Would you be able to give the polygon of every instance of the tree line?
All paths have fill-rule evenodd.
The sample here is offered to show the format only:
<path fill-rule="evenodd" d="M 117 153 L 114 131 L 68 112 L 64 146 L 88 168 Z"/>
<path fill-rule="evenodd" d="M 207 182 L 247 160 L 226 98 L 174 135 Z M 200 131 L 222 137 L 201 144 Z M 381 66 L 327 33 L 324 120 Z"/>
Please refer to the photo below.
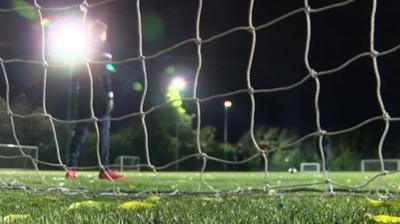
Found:
<path fill-rule="evenodd" d="M 151 163 L 156 166 L 162 166 L 189 155 L 197 154 L 196 130 L 194 126 L 195 117 L 181 110 L 182 104 L 161 107 L 146 117 L 150 158 Z M 299 168 L 301 162 L 320 162 L 320 158 L 315 137 L 308 138 L 294 145 L 286 146 L 301 137 L 293 130 L 276 127 L 260 126 L 255 129 L 255 137 L 259 144 L 275 150 L 268 155 L 268 166 L 270 171 L 283 171 L 291 167 Z M 359 170 L 360 159 L 378 158 L 377 149 L 384 126 L 382 122 L 376 122 L 345 134 L 331 136 L 327 151 L 327 159 L 330 170 Z M 41 116 L 22 118 L 14 117 L 15 134 L 22 145 L 33 145 L 39 147 L 39 160 L 47 162 L 58 163 L 53 133 L 48 118 Z M 110 138 L 110 161 L 113 162 L 118 156 L 123 155 L 139 156 L 142 164 L 146 162 L 145 138 L 140 118 L 132 118 L 122 122 L 117 129 L 113 129 Z M 240 158 L 247 158 L 258 153 L 248 132 L 244 133 L 236 142 L 228 142 L 226 145 L 215 137 L 217 127 L 209 126 L 203 126 L 200 131 L 200 146 L 202 151 L 213 157 L 234 161 L 238 159 L 238 143 L 240 142 L 244 151 Z M 5 100 L 0 97 L 0 143 L 7 144 L 16 144 Z M 55 129 L 62 159 L 65 164 L 70 140 L 74 124 L 56 122 Z M 263 165 L 263 160 L 258 156 L 243 166 L 227 164 L 210 160 L 207 163 L 207 170 L 246 170 L 250 171 L 261 170 Z M 79 162 L 79 166 L 92 166 L 97 164 L 97 159 L 95 151 L 97 138 L 93 129 L 87 137 Z M 42 107 L 36 107 L 29 103 L 26 96 L 22 94 L 12 100 L 10 106 L 13 113 L 26 115 L 42 113 Z M 165 170 L 183 170 L 188 171 L 201 169 L 202 161 L 200 157 L 195 156 L 176 165 L 172 165 Z M 396 149 L 400 147 L 400 143 L 397 138 L 389 136 L 384 143 L 384 157 L 389 158 L 397 158 Z M 42 164 L 41 169 L 57 169 L 53 167 Z M 391 133 L 396 133 L 397 127 L 393 127 Z"/>

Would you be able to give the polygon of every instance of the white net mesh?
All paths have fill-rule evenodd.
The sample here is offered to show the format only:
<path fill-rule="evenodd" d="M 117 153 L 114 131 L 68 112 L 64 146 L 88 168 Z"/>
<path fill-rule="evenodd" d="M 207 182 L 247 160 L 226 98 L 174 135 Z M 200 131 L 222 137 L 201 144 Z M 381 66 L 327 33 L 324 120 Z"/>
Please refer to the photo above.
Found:
<path fill-rule="evenodd" d="M 264 165 L 263 169 L 264 175 L 263 186 L 258 189 L 247 189 L 247 191 L 264 191 L 268 192 L 272 189 L 279 189 L 282 193 L 286 190 L 313 190 L 315 186 L 326 185 L 326 190 L 332 194 L 337 190 L 365 192 L 367 186 L 381 177 L 394 172 L 386 172 L 383 153 L 383 145 L 391 124 L 400 119 L 389 115 L 381 93 L 381 76 L 378 64 L 379 58 L 393 53 L 400 49 L 400 44 L 389 49 L 378 51 L 375 46 L 375 22 L 377 7 L 377 0 L 372 1 L 370 20 L 369 49 L 354 56 L 348 58 L 345 62 L 330 69 L 317 71 L 310 61 L 310 53 L 312 33 L 312 15 L 332 11 L 352 4 L 354 0 L 343 1 L 317 8 L 313 8 L 307 0 L 304 1 L 304 6 L 288 12 L 258 26 L 253 25 L 254 0 L 250 0 L 248 9 L 247 24 L 243 26 L 238 26 L 209 37 L 202 36 L 200 25 L 202 18 L 203 0 L 198 1 L 194 36 L 150 55 L 145 55 L 143 51 L 142 12 L 141 7 L 143 3 L 137 0 L 136 4 L 138 44 L 138 55 L 121 60 L 111 62 L 116 65 L 132 62 L 140 62 L 144 83 L 138 112 L 116 117 L 112 117 L 110 121 L 119 121 L 134 117 L 140 118 L 144 139 L 144 146 L 145 154 L 144 163 L 132 167 L 150 169 L 155 175 L 155 186 L 161 185 L 158 172 L 172 167 L 176 164 L 192 158 L 199 157 L 201 162 L 200 177 L 200 185 L 207 186 L 207 191 L 232 193 L 246 190 L 245 186 L 238 190 L 222 191 L 210 184 L 204 176 L 208 160 L 226 164 L 242 164 L 261 157 Z M 255 136 L 255 117 L 257 104 L 262 103 L 256 101 L 256 95 L 267 94 L 279 92 L 288 92 L 302 85 L 311 80 L 315 84 L 314 97 L 314 107 L 316 130 L 297 139 L 281 148 L 287 148 L 311 138 L 318 137 L 319 141 L 318 145 L 321 161 L 321 168 L 324 176 L 323 181 L 294 184 L 289 186 L 279 186 L 270 185 L 268 181 L 268 156 L 279 148 L 261 148 Z M 155 166 L 152 162 L 152 151 L 149 145 L 149 136 L 146 116 L 169 104 L 169 102 L 146 109 L 145 102 L 148 96 L 148 61 L 159 57 L 166 53 L 182 47 L 189 44 L 195 44 L 197 54 L 192 96 L 182 101 L 194 103 L 195 107 L 196 146 L 197 152 L 178 159 L 170 163 L 160 166 Z M 91 118 L 83 120 L 64 120 L 56 118 L 49 113 L 47 109 L 48 68 L 69 66 L 62 64 L 50 64 L 46 55 L 47 44 L 45 27 L 41 25 L 41 57 L 39 61 L 14 58 L 9 59 L 1 58 L 0 62 L 6 85 L 6 114 L 10 120 L 13 137 L 16 145 L 21 145 L 14 123 L 15 118 L 26 119 L 34 117 L 41 117 L 47 119 L 52 131 L 57 162 L 53 163 L 32 159 L 36 161 L 35 169 L 39 171 L 38 163 L 67 170 L 62 158 L 55 124 L 73 124 L 80 121 L 92 122 L 95 127 L 98 165 L 93 167 L 81 167 L 77 169 L 91 169 L 95 168 L 106 169 L 101 162 L 99 151 L 99 129 L 93 107 L 93 77 L 91 69 L 92 64 L 104 64 L 109 62 L 97 61 L 87 58 L 83 62 L 91 80 L 91 94 L 90 98 Z M 364 120 L 354 126 L 339 130 L 327 131 L 321 123 L 320 99 L 321 87 L 320 81 L 328 75 L 334 74 L 346 68 L 356 61 L 367 58 L 372 62 L 374 75 L 376 80 L 376 100 L 379 105 L 381 114 Z M 252 77 L 253 59 L 257 46 L 257 37 L 259 32 L 289 18 L 304 13 L 306 20 L 306 32 L 304 56 L 304 62 L 307 72 L 299 81 L 287 85 L 270 88 L 256 89 Z M 200 136 L 200 130 L 202 126 L 202 114 L 208 112 L 202 110 L 201 104 L 212 100 L 235 96 L 247 93 L 250 103 L 249 131 L 251 139 L 258 152 L 241 161 L 233 161 L 208 155 L 202 147 Z M 367 180 L 359 186 L 348 186 L 331 180 L 326 164 L 327 162 L 323 148 L 323 137 L 341 135 L 355 130 L 377 121 L 384 122 L 384 129 L 381 135 L 377 149 L 380 165 L 380 172 Z M 245 65 L 246 88 L 199 98 L 199 79 L 202 75 L 203 61 L 203 47 L 239 32 L 250 34 L 250 41 L 248 59 Z M 43 67 L 43 97 L 42 101 L 43 113 L 24 115 L 13 112 L 10 106 L 10 85 L 8 72 L 6 65 L 16 62 L 39 65 Z M 50 191 L 54 190 L 69 193 L 84 193 L 93 192 L 117 195 L 134 193 L 141 194 L 146 192 L 138 192 L 121 189 L 118 183 L 112 181 L 112 191 L 98 191 L 79 186 L 70 187 L 49 185 L 45 187 L 31 186 L 27 184 L 7 181 L 0 177 L 0 182 L 3 189 L 18 188 Z M 48 8 L 42 7 L 39 1 L 35 0 L 34 7 L 41 22 L 45 19 L 43 12 L 61 11 L 80 8 L 81 12 L 82 24 L 85 25 L 88 12 L 99 6 L 109 4 L 118 0 L 101 1 L 93 3 L 83 0 L 81 4 L 54 8 Z M 13 9 L 0 9 L 0 13 L 5 13 L 17 10 Z M 177 189 L 163 190 L 168 193 L 175 194 Z M 22 156 L 31 157 L 26 155 L 21 151 Z M 47 183 L 43 176 L 43 182 Z M 157 186 L 154 191 L 158 192 Z"/>

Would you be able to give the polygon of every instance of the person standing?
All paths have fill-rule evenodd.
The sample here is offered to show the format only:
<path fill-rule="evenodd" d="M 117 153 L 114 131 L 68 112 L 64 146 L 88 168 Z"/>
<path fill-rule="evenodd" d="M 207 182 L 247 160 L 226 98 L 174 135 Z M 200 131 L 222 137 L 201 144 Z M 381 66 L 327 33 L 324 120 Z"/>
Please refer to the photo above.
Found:
<path fill-rule="evenodd" d="M 101 120 L 97 122 L 99 129 L 99 151 L 101 163 L 106 169 L 99 172 L 99 179 L 107 180 L 108 178 L 119 180 L 127 177 L 119 174 L 111 168 L 107 167 L 109 163 L 108 159 L 109 155 L 109 147 L 110 123 L 111 114 L 114 104 L 114 95 L 112 89 L 111 73 L 107 69 L 106 65 L 102 64 L 94 64 L 90 66 L 92 76 L 93 88 L 91 91 L 91 80 L 86 67 L 78 69 L 78 72 L 74 74 L 73 81 L 75 92 L 76 103 L 75 105 L 78 119 L 86 119 L 91 117 L 90 95 L 93 94 L 93 108 L 96 117 Z M 112 58 L 110 46 L 107 42 L 107 25 L 98 19 L 89 24 L 87 30 L 89 42 L 86 43 L 87 54 L 92 60 L 107 61 L 111 61 Z M 70 146 L 67 166 L 66 179 L 72 179 L 76 177 L 76 168 L 81 149 L 88 131 L 88 127 L 91 122 L 78 122 L 75 127 Z"/>
<path fill-rule="evenodd" d="M 236 149 L 236 161 L 238 162 L 243 161 L 247 159 L 248 159 L 248 154 L 247 150 L 246 150 L 241 142 L 239 142 Z M 247 162 L 244 163 L 242 163 L 238 164 L 238 171 L 248 171 Z"/>

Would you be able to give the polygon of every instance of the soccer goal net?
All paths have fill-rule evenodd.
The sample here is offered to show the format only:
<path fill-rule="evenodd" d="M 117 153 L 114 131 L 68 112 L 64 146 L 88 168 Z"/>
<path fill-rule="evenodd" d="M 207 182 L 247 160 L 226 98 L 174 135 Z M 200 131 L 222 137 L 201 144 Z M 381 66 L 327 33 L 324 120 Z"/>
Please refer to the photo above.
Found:
<path fill-rule="evenodd" d="M 320 165 L 319 163 L 311 162 L 305 162 L 300 164 L 300 171 L 303 172 L 320 172 Z"/>
<path fill-rule="evenodd" d="M 377 159 L 363 159 L 365 160 L 361 160 L 361 170 L 362 172 L 369 171 L 380 171 L 381 169 L 381 161 Z M 400 171 L 400 159 L 384 159 L 383 161 L 383 165 L 384 165 L 386 170 L 389 171 Z"/>
<path fill-rule="evenodd" d="M 10 144 L 0 144 L 0 169 L 35 169 L 37 165 L 39 151 L 37 146 L 16 145 Z"/>
<path fill-rule="evenodd" d="M 0 146 L 0 168 L 31 168 L 33 162 L 38 161 L 39 166 L 33 166 L 37 170 L 44 164 L 60 171 L 58 179 L 71 167 L 79 171 L 105 170 L 109 168 L 103 161 L 101 149 L 104 135 L 99 128 L 106 119 L 121 125 L 132 125 L 131 129 L 109 140 L 117 142 L 111 150 L 116 165 L 122 172 L 131 168 L 147 170 L 151 184 L 138 187 L 135 181 L 145 173 L 128 173 L 137 176 L 118 183 L 111 178 L 109 184 L 100 192 L 98 182 L 86 180 L 80 185 L 53 183 L 55 173 L 37 172 L 43 182 L 28 181 L 14 174 L 19 186 L 24 185 L 36 191 L 56 190 L 62 192 L 122 195 L 162 192 L 172 194 L 191 191 L 219 193 L 264 192 L 292 192 L 298 190 L 335 193 L 336 190 L 348 192 L 369 192 L 386 175 L 395 173 L 387 170 L 398 170 L 399 163 L 386 160 L 384 151 L 390 128 L 400 119 L 387 106 L 388 99 L 398 99 L 398 96 L 384 97 L 382 84 L 393 82 L 382 67 L 393 59 L 397 66 L 399 45 L 393 42 L 375 43 L 383 36 L 399 36 L 380 33 L 389 27 L 379 27 L 380 6 L 388 2 L 373 0 L 302 1 L 226 1 L 226 5 L 235 5 L 235 10 L 213 5 L 222 1 L 168 1 L 168 7 L 160 7 L 162 1 L 122 0 L 70 1 L 49 1 L 33 0 L 22 7 L 0 8 L 0 16 L 12 13 L 31 19 L 26 27 L 31 27 L 33 37 L 13 38 L 24 40 L 16 48 L 21 49 L 31 39 L 37 40 L 25 48 L 32 49 L 32 57 L 19 56 L 23 51 L 0 55 L 4 102 L 1 106 L 1 122 L 9 121 L 14 147 Z M 323 138 L 349 135 L 356 131 L 377 123 L 382 126 L 374 137 L 374 162 L 363 162 L 363 171 L 377 162 L 378 173 L 347 185 L 326 170 L 328 158 Z M 82 118 L 63 117 L 61 106 L 73 100 L 72 94 L 68 93 L 68 99 L 57 98 L 61 87 L 70 86 L 71 74 L 61 77 L 60 69 L 70 71 L 76 68 L 83 70 L 89 81 L 87 105 L 89 116 Z M 313 163 L 303 163 L 300 171 L 322 171 L 317 180 L 290 178 L 291 182 L 284 183 L 269 170 L 272 165 L 280 165 L 279 170 L 284 170 L 293 162 L 273 155 L 285 150 L 298 155 L 306 154 L 301 147 L 292 148 L 316 139 L 317 145 Z M 98 28 L 89 26 L 92 16 L 105 14 L 114 26 L 111 44 L 119 53 L 113 55 L 103 54 L 104 60 L 90 57 L 85 50 L 85 43 L 95 44 L 85 39 L 85 31 Z M 68 149 L 65 136 L 70 136 L 71 129 L 65 126 L 86 123 L 91 125 L 93 132 L 86 144 L 96 148 L 91 152 L 96 164 L 75 167 L 65 162 Z M 109 99 L 114 97 L 117 111 L 109 117 L 99 117 L 95 111 L 97 94 L 94 87 L 100 80 L 96 75 L 99 65 L 106 68 L 112 74 L 121 67 L 136 76 L 125 78 L 116 73 L 111 80 L 118 80 L 115 85 L 129 83 L 129 88 L 115 86 L 116 94 L 106 95 L 108 106 L 114 103 Z M 35 135 L 35 125 L 29 126 L 29 130 L 21 131 L 17 121 L 28 121 L 36 117 L 48 127 L 50 134 L 41 151 L 45 156 L 38 158 L 38 148 L 22 146 L 27 134 Z M 256 132 L 256 127 L 274 122 L 278 125 L 298 126 L 302 133 L 286 142 L 283 138 L 266 143 Z M 181 97 L 182 83 L 174 89 L 164 87 L 169 91 L 165 101 L 156 90 L 177 72 L 177 65 L 187 64 L 191 69 L 184 69 L 189 87 L 185 97 Z M 253 169 L 251 176 L 243 172 L 244 179 L 231 185 L 225 183 L 229 178 L 223 176 L 217 183 L 218 175 L 207 172 L 214 169 L 216 165 L 241 166 L 240 170 Z M 27 95 L 42 108 L 28 114 L 20 113 L 17 106 L 12 106 L 14 93 L 27 88 Z M 243 138 L 251 145 L 252 151 L 234 152 L 229 143 L 232 131 L 249 133 Z M 216 135 L 209 126 L 217 126 L 217 121 L 224 125 L 223 144 L 218 145 L 212 140 Z M 196 172 L 177 177 L 167 173 L 165 179 L 160 176 L 180 165 Z M 0 171 L 0 187 L 9 189 L 14 180 Z M 339 144 L 355 149 L 352 135 Z M 57 30 L 56 20 L 67 21 L 67 30 Z M 175 117 L 183 116 L 188 110 L 194 112 L 173 124 L 167 123 Z M 359 33 L 351 38 L 346 35 L 356 27 L 362 27 Z M 175 16 L 166 26 L 162 21 L 161 16 Z M 165 10 L 158 17 L 151 13 L 151 8 Z M 174 112 L 168 111 L 162 115 L 156 113 L 166 108 L 175 108 Z M 337 151 L 335 156 L 344 161 L 349 158 Z M 349 90 L 339 96 L 328 94 L 341 92 L 347 85 Z M 281 2 L 292 2 L 289 7 L 279 8 Z M 227 99 L 233 100 L 223 107 L 217 105 Z M 342 12 L 346 17 L 341 23 L 336 23 Z M 195 182 L 193 188 L 178 185 Z M 23 73 L 16 64 L 26 66 L 27 70 Z M 63 51 L 56 60 L 50 56 Z M 162 134 L 156 132 L 159 127 L 166 128 Z M 20 80 L 13 74 L 24 73 Z M 62 48 L 52 49 L 59 42 Z M 184 129 L 184 122 L 193 122 Z M 136 142 L 130 141 L 135 137 L 142 139 Z M 79 24 L 78 28 L 71 28 L 71 24 Z M 254 182 L 242 181 L 253 177 Z M 364 115 L 354 119 L 355 113 Z M 138 155 L 142 158 L 126 156 L 122 155 Z M 366 109 L 355 112 L 359 106 Z M 24 80 L 30 84 L 19 85 Z M 232 13 L 225 17 L 220 13 Z M 396 24 L 398 20 L 392 20 L 391 25 Z M 50 39 L 59 36 L 57 42 Z M 33 76 L 33 68 L 39 71 Z M 243 102 L 237 107 L 236 100 Z M 346 26 L 353 21 L 355 26 Z M 70 40 L 76 45 L 67 45 Z M 304 157 L 294 162 L 305 161 Z M 169 34 L 169 40 L 162 39 Z M 73 16 L 71 23 L 66 20 Z M 367 110 L 374 106 L 373 112 Z M 70 32 L 77 29 L 82 32 Z M 215 117 L 220 112 L 219 119 Z"/>
<path fill-rule="evenodd" d="M 140 158 L 137 156 L 118 156 L 115 161 L 113 166 L 120 171 L 140 171 Z"/>

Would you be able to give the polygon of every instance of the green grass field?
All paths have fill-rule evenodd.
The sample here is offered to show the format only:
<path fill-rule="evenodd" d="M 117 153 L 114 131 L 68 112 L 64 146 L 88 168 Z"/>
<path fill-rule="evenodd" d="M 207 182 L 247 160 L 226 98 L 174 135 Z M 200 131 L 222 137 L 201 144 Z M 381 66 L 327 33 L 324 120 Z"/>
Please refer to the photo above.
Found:
<path fill-rule="evenodd" d="M 208 172 L 203 175 L 205 181 L 217 190 L 221 190 L 220 194 L 215 193 L 201 181 L 199 173 L 186 172 L 178 173 L 168 172 L 160 173 L 156 176 L 150 172 L 139 172 L 125 173 L 129 179 L 116 182 L 116 187 L 120 188 L 122 192 L 129 193 L 128 196 L 113 197 L 99 194 L 101 192 L 112 192 L 114 186 L 112 182 L 97 180 L 97 172 L 80 172 L 75 180 L 65 180 L 63 171 L 44 171 L 41 178 L 34 171 L 0 171 L 0 186 L 2 186 L 0 197 L 0 222 L 11 223 L 376 223 L 369 216 L 382 214 L 396 216 L 400 216 L 400 205 L 375 207 L 368 203 L 366 197 L 378 199 L 375 189 L 388 189 L 398 197 L 400 190 L 400 174 L 392 174 L 377 179 L 364 188 L 365 194 L 338 191 L 335 196 L 306 190 L 325 190 L 329 187 L 324 183 L 303 188 L 289 188 L 298 191 L 284 192 L 283 188 L 277 188 L 267 192 L 261 190 L 264 185 L 264 174 L 260 172 L 236 173 Z M 268 184 L 272 186 L 284 186 L 297 184 L 316 183 L 324 180 L 324 176 L 318 173 L 300 173 L 294 174 L 273 172 L 268 174 L 266 178 Z M 354 187 L 363 184 L 377 173 L 343 172 L 335 172 L 329 174 L 330 179 L 340 184 Z M 180 193 L 173 195 L 167 195 L 162 193 L 170 193 L 178 189 Z M 83 192 L 87 190 L 92 192 L 76 194 L 76 190 Z M 227 194 L 227 192 L 234 189 L 240 190 Z M 72 187 L 73 191 L 64 191 Z M 157 190 L 161 195 L 156 196 Z"/>

